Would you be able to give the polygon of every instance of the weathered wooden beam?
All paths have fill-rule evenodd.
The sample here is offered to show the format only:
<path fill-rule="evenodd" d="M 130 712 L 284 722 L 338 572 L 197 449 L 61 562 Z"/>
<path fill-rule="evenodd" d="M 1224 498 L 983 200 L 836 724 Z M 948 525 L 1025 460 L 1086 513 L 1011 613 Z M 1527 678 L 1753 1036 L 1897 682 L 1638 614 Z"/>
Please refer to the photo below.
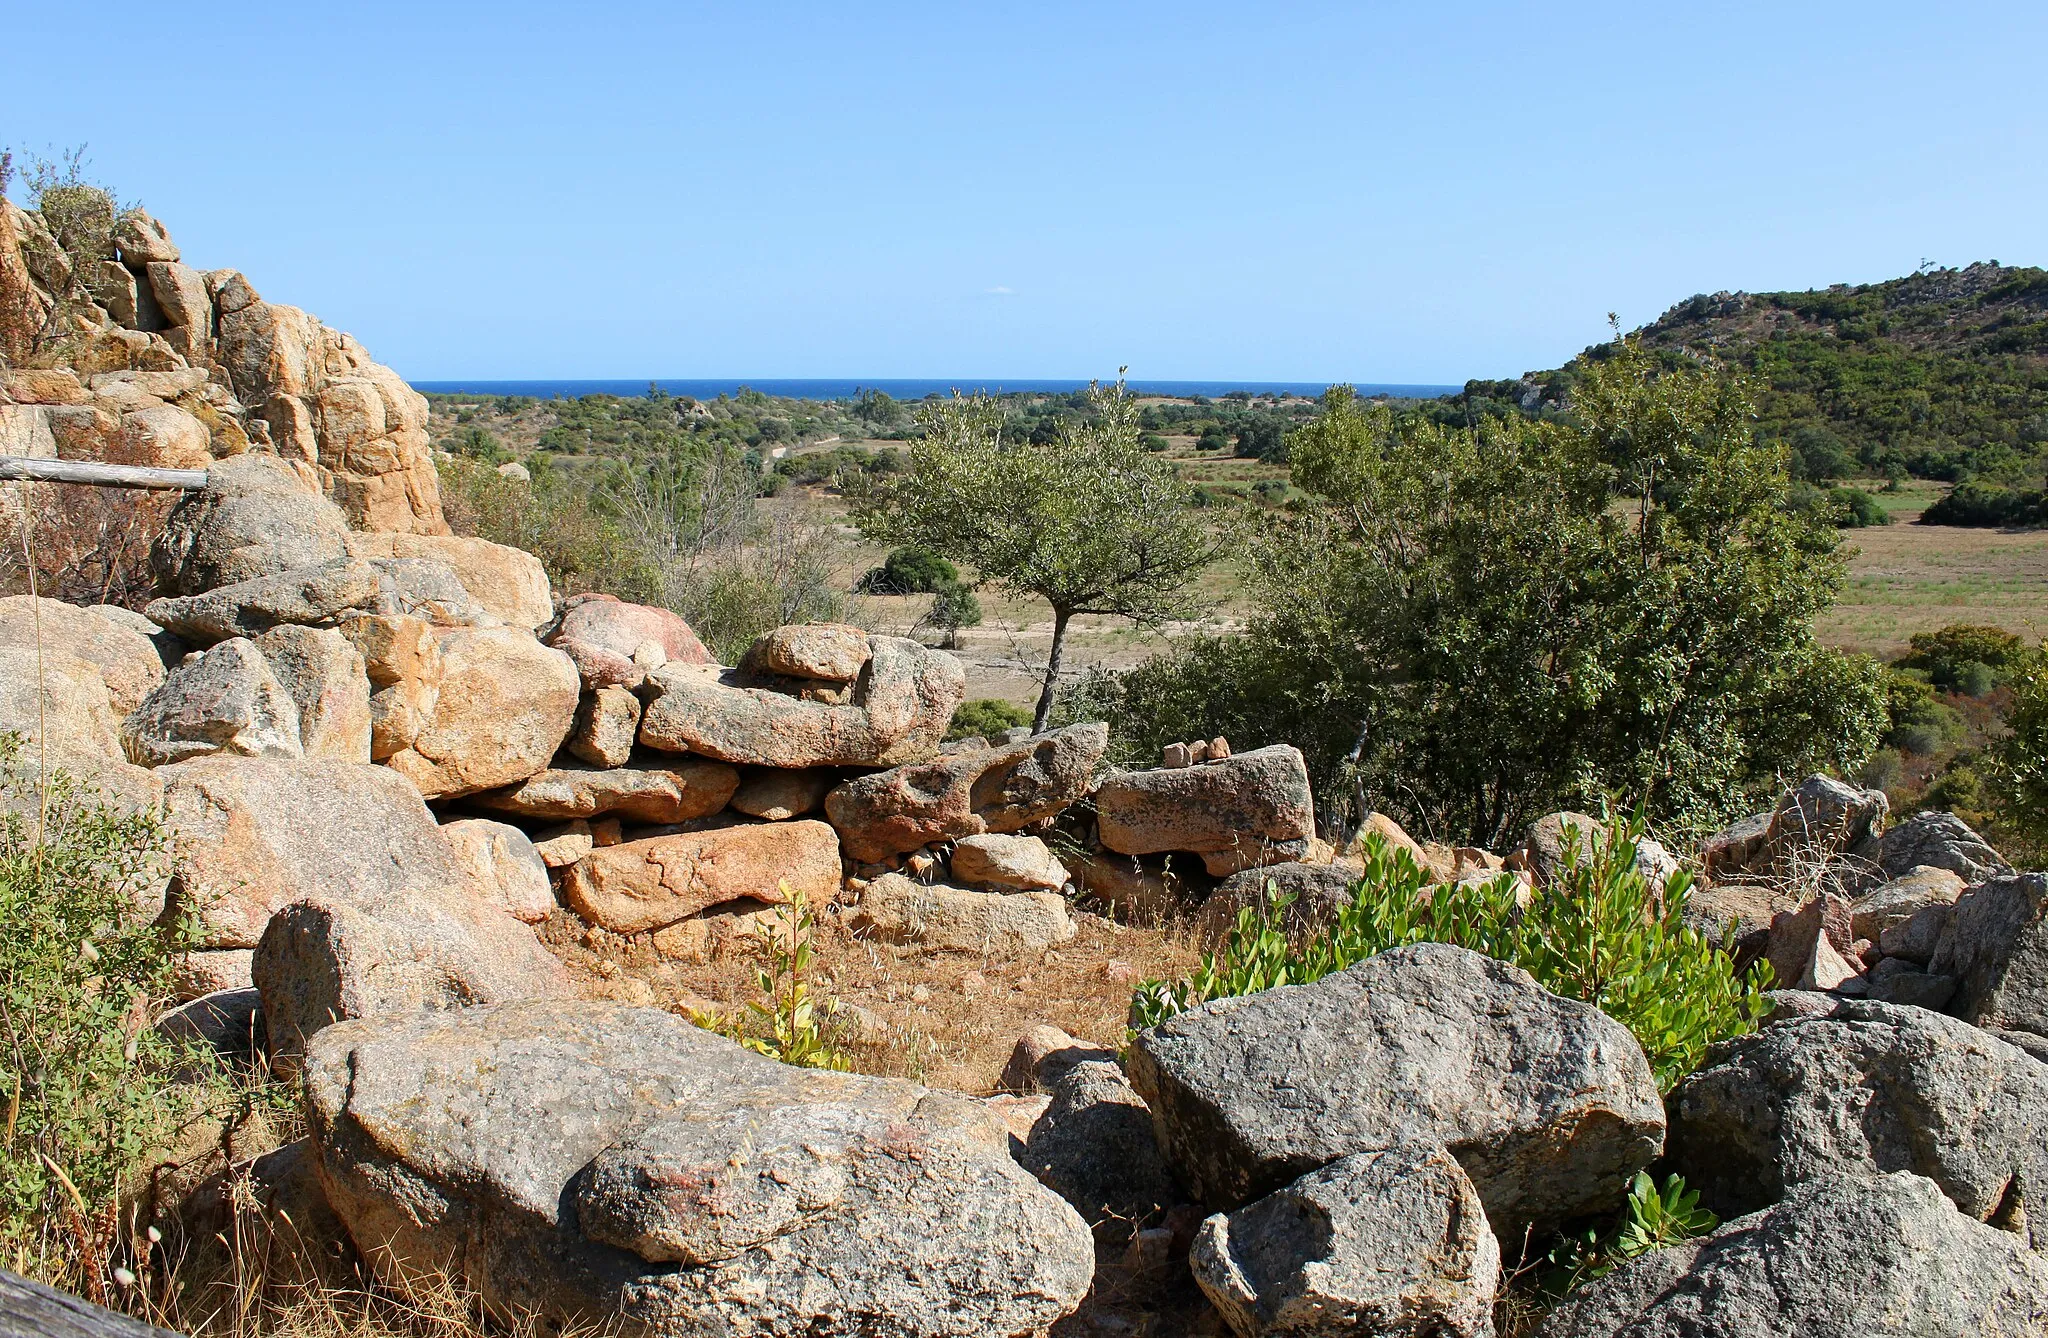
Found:
<path fill-rule="evenodd" d="M 54 459 L 0 456 L 0 480 L 17 480 L 71 483 L 97 486 L 169 490 L 199 490 L 206 486 L 208 475 L 206 470 L 184 470 Z"/>
<path fill-rule="evenodd" d="M 27 1280 L 0 1269 L 0 1338 L 178 1338 L 172 1331 L 149 1325 L 101 1308 L 75 1296 Z"/>

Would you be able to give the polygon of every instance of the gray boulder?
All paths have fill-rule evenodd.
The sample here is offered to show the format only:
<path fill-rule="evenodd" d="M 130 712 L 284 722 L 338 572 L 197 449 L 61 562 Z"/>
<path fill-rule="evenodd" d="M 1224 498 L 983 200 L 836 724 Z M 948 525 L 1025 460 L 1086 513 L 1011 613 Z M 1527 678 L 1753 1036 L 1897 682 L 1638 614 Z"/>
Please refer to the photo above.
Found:
<path fill-rule="evenodd" d="M 1090 722 L 997 748 L 962 752 L 845 781 L 825 795 L 825 810 L 851 858 L 873 863 L 929 844 L 982 833 L 1009 833 L 1062 811 L 1084 797 L 1109 740 L 1107 725 Z"/>
<path fill-rule="evenodd" d="M 1427 943 L 1390 951 L 1321 981 L 1208 1003 L 1137 1035 L 1126 1059 L 1134 1086 L 1152 1109 L 1167 1160 L 1201 1200 L 1219 1209 L 1235 1209 L 1343 1156 L 1419 1139 L 1445 1144 L 1471 1175 L 1497 1232 L 1506 1240 L 1618 1204 L 1630 1180 L 1663 1146 L 1664 1110 L 1648 1061 L 1627 1029 L 1589 1005 L 1550 994 L 1522 970 L 1455 946 Z"/>
<path fill-rule="evenodd" d="M 347 521 L 340 509 L 321 495 L 311 481 L 278 457 L 253 452 L 218 462 L 209 469 L 207 488 L 186 495 L 174 508 L 150 553 L 158 588 L 169 595 L 191 595 L 256 578 L 335 561 L 346 556 Z"/>
<path fill-rule="evenodd" d="M 1897 879 L 1924 865 L 1958 874 L 1965 885 L 1973 885 L 2012 871 L 2010 865 L 1983 838 L 1953 813 L 1932 811 L 1914 814 L 1885 832 L 1879 844 L 1876 864 L 1885 879 Z"/>
<path fill-rule="evenodd" d="M 1101 845 L 1119 854 L 1140 855 L 1180 850 L 1200 855 L 1209 873 L 1223 876 L 1254 867 L 1300 859 L 1316 832 L 1307 770 L 1301 752 L 1290 745 L 1274 745 L 1195 766 L 1122 773 L 1106 778 L 1095 791 Z"/>
<path fill-rule="evenodd" d="M 943 1338 L 1039 1334 L 1079 1304 L 1091 1284 L 1095 1252 L 1085 1223 L 1010 1158 L 1007 1132 L 974 1101 L 900 1081 L 785 1067 L 661 1011 L 589 1002 L 519 1004 L 342 1023 L 315 1038 L 304 1067 L 308 1124 L 328 1197 L 356 1243 L 391 1283 L 431 1285 L 444 1269 L 501 1314 L 526 1314 L 551 1326 L 609 1325 L 658 1338 L 721 1334 L 782 1338 L 833 1333 Z"/>
<path fill-rule="evenodd" d="M 848 922 L 857 934 L 886 942 L 932 950 L 979 953 L 993 957 L 1008 957 L 1038 951 L 1073 938 L 1078 930 L 1061 895 L 1048 892 L 984 892 L 941 884 L 919 884 L 899 873 L 889 873 L 869 882 Z"/>
<path fill-rule="evenodd" d="M 1762 1209 L 1805 1180 L 1842 1173 L 1911 1171 L 1934 1180 L 1961 1211 L 1980 1221 L 2039 1219 L 2033 1244 L 2048 1249 L 2048 1212 L 2024 1200 L 2048 1181 L 2048 1145 L 2040 1132 L 2048 1119 L 2048 1068 L 2016 1048 L 1962 1022 L 1921 1009 L 1847 1000 L 1823 1016 L 1789 1019 L 1720 1047 L 1710 1064 L 1682 1081 L 1669 1097 L 1668 1161 L 1715 1212 L 1730 1218 Z"/>
<path fill-rule="evenodd" d="M 1769 1334 L 1800 1338 L 2037 1338 L 2048 1324 L 2048 1265 L 2012 1234 L 1983 1225 L 1957 1212 L 1932 1181 L 1904 1172 L 1881 1176 L 1833 1175 L 1807 1181 L 1769 1210 L 1729 1223 L 1708 1237 L 1642 1255 L 1583 1285 L 1547 1318 L 1540 1338 L 1747 1338 Z"/>
<path fill-rule="evenodd" d="M 1127 1240 L 1134 1230 L 1181 1199 L 1157 1145 L 1150 1112 L 1114 1060 L 1091 1059 L 1068 1066 L 1050 1083 L 1051 1103 L 1033 1125 L 1019 1159 L 1039 1180 L 1073 1206 L 1104 1240 Z"/>
<path fill-rule="evenodd" d="M 302 757 L 299 704 L 274 675 L 261 652 L 249 639 L 237 637 L 217 644 L 179 666 L 121 724 L 122 745 L 131 763 L 154 768 L 216 753 L 253 757 Z"/>
<path fill-rule="evenodd" d="M 2048 874 L 2032 873 L 1996 877 L 1958 897 L 1928 968 L 1931 974 L 1950 976 L 1959 983 L 1948 1011 L 1978 1026 L 2004 1032 L 2027 1033 L 2048 1043 Z"/>
<path fill-rule="evenodd" d="M 1967 885 L 1964 879 L 1947 868 L 1916 866 L 1859 897 L 1850 907 L 1851 931 L 1854 939 L 1880 942 L 1886 933 L 1910 920 L 1925 908 L 1950 905 Z M 1916 959 L 1925 962 L 1928 954 L 1922 954 Z"/>
<path fill-rule="evenodd" d="M 1283 1335 L 1428 1335 L 1432 1338 L 1492 1338 L 1492 1306 L 1499 1280 L 1500 1250 L 1475 1189 L 1457 1160 L 1435 1144 L 1403 1143 L 1382 1151 L 1349 1155 L 1236 1212 L 1208 1217 L 1197 1232 L 1188 1257 L 1197 1282 L 1239 1338 Z"/>
<path fill-rule="evenodd" d="M 1268 906 L 1267 893 L 1269 882 L 1276 896 L 1292 898 L 1280 916 L 1281 927 L 1291 941 L 1300 942 L 1332 923 L 1339 913 L 1353 903 L 1353 889 L 1362 877 L 1363 869 L 1352 863 L 1315 864 L 1288 862 L 1245 870 L 1221 880 L 1200 909 L 1197 919 L 1198 935 L 1205 941 L 1221 941 L 1237 921 L 1240 911 L 1248 907 L 1259 911 Z"/>
<path fill-rule="evenodd" d="M 362 654 L 339 631 L 283 624 L 255 638 L 254 643 L 268 667 L 298 707 L 298 734 L 305 757 L 368 764 L 372 759 L 372 728 L 369 683 Z"/>
<path fill-rule="evenodd" d="M 333 626 L 355 613 L 371 609 L 378 601 L 379 573 L 368 563 L 346 559 L 257 577 L 190 596 L 160 598 L 147 605 L 147 616 L 176 636 L 198 647 L 237 637 L 255 637 L 279 625 Z"/>
<path fill-rule="evenodd" d="M 611 768 L 556 767 L 541 771 L 514 786 L 473 796 L 471 802 L 484 809 L 525 819 L 557 822 L 613 814 L 626 821 L 647 824 L 679 823 L 713 815 L 725 808 L 739 784 L 739 773 L 728 764 L 696 759 L 675 759 L 667 765 Z"/>

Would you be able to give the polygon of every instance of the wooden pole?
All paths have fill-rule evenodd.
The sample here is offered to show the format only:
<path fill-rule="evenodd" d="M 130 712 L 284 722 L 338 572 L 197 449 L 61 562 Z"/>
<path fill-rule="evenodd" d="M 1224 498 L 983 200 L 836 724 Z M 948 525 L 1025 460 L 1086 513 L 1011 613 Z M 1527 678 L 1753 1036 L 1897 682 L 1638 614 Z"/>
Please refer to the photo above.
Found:
<path fill-rule="evenodd" d="M 204 470 L 185 470 L 52 459 L 0 456 L 0 480 L 17 480 L 70 483 L 98 486 L 170 490 L 201 490 L 207 485 L 208 473 Z"/>

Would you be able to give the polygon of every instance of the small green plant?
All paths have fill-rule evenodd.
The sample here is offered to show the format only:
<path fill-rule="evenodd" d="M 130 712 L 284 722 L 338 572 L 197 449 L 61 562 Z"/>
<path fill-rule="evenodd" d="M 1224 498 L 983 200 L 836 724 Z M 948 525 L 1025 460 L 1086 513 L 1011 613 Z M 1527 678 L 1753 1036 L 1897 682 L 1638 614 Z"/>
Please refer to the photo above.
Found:
<path fill-rule="evenodd" d="M 1661 1191 L 1648 1172 L 1638 1171 L 1618 1218 L 1604 1233 L 1596 1229 L 1565 1238 L 1548 1253 L 1541 1290 L 1558 1300 L 1585 1281 L 1602 1276 L 1627 1260 L 1713 1232 L 1719 1225 L 1719 1217 L 1699 1205 L 1699 1194 L 1675 1174 L 1668 1176 Z"/>
<path fill-rule="evenodd" d="M 1028 709 L 1000 699 L 981 698 L 965 701 L 956 709 L 945 736 L 946 742 L 977 736 L 991 739 L 1011 728 L 1031 725 L 1031 713 Z"/>
<path fill-rule="evenodd" d="M 1519 966 L 1552 992 L 1593 1004 L 1630 1029 L 1643 1046 L 1661 1090 L 1667 1091 L 1702 1061 L 1709 1044 L 1753 1029 L 1769 1007 L 1762 997 L 1769 978 L 1736 978 L 1727 959 L 1681 919 L 1691 877 L 1682 870 L 1669 876 L 1660 894 L 1634 865 L 1641 824 L 1618 820 L 1595 838 L 1590 857 L 1569 846 L 1552 887 L 1525 899 L 1512 876 L 1435 887 L 1410 854 L 1369 837 L 1365 873 L 1330 926 L 1297 942 L 1280 923 L 1291 900 L 1268 892 L 1264 905 L 1244 908 L 1220 952 L 1206 955 L 1197 971 L 1181 982 L 1145 981 L 1134 992 L 1130 1024 L 1142 1030 L 1206 1000 L 1316 980 L 1390 949 L 1424 941 L 1452 943 Z"/>
<path fill-rule="evenodd" d="M 15 736 L 0 736 L 0 1108 L 0 1259 L 7 1267 L 105 1300 L 111 1263 L 126 1245 L 116 1213 L 117 1199 L 151 1149 L 159 1147 L 175 1122 L 171 1075 L 182 1056 L 151 1025 L 170 994 L 173 958 L 188 938 L 183 928 L 156 925 L 148 894 L 166 872 L 167 839 L 154 816 L 116 812 L 74 778 L 28 765 Z"/>
<path fill-rule="evenodd" d="M 766 964 L 756 970 L 756 984 L 764 997 L 747 1003 L 755 1028 L 765 1028 L 766 1036 L 749 1029 L 741 1019 L 699 1014 L 691 1019 L 698 1025 L 721 1033 L 758 1053 L 796 1067 L 846 1072 L 852 1069 L 852 1061 L 833 1042 L 820 1019 L 806 979 L 814 958 L 816 915 L 806 894 L 785 882 L 779 885 L 786 902 L 781 911 L 758 930 Z"/>

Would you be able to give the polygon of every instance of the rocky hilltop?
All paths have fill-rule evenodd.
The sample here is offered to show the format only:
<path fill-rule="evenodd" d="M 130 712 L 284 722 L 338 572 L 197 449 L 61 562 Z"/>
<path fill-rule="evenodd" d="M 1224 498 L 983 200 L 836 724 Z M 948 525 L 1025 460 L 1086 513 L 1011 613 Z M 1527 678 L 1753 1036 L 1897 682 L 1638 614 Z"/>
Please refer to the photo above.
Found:
<path fill-rule="evenodd" d="M 197 469 L 256 449 L 298 468 L 362 530 L 412 534 L 447 534 L 427 436 L 426 400 L 350 338 L 296 307 L 264 301 L 238 270 L 194 270 L 161 224 L 141 211 L 126 215 L 114 225 L 114 259 L 75 262 L 38 215 L 0 199 L 0 355 L 12 369 L 0 394 L 0 455 Z"/>
<path fill-rule="evenodd" d="M 1105 774 L 1106 725 L 942 743 L 965 688 L 958 662 L 917 642 L 830 623 L 777 628 L 722 666 L 675 613 L 598 596 L 558 598 L 532 555 L 445 532 L 415 396 L 352 342 L 225 271 L 192 272 L 153 221 L 124 221 L 117 259 L 79 275 L 26 213 L 9 208 L 0 234 L 1 412 L 9 452 L 205 469 L 152 543 L 158 597 L 142 611 L 15 597 L 0 602 L 0 729 L 27 740 L 12 766 L 80 775 L 111 805 L 155 815 L 176 838 L 144 913 L 192 927 L 181 1005 L 158 1023 L 296 1090 L 308 1131 L 161 1211 L 169 1239 L 224 1240 L 223 1211 L 316 1271 L 359 1262 L 400 1293 L 455 1280 L 499 1316 L 656 1335 L 1025 1335 L 1061 1332 L 1492 1335 L 1504 1280 L 1530 1247 L 1612 1217 L 1649 1166 L 1683 1173 L 1725 1226 L 1618 1262 L 1544 1321 L 1549 1336 L 2039 1334 L 2048 1323 L 2048 1156 L 2048 876 L 2016 871 L 1952 814 L 1888 823 L 1884 797 L 1817 776 L 1686 857 L 1706 882 L 1688 911 L 1740 972 L 1767 960 L 1780 986 L 1768 1026 L 1722 1046 L 1666 1093 L 1630 1028 L 1510 965 L 1446 943 L 1411 942 L 1313 982 L 1202 1002 L 1112 1048 L 1041 1026 L 1021 1036 L 997 1094 L 776 1062 L 663 1006 L 622 963 L 713 964 L 803 908 L 854 949 L 939 979 L 943 962 L 1056 971 L 1084 926 L 1165 917 L 1213 938 L 1271 882 L 1295 894 L 1277 933 L 1309 935 L 1349 905 L 1371 849 L 1405 850 L 1437 888 L 1509 879 L 1522 906 L 1563 894 L 1599 823 L 1553 814 L 1508 853 L 1421 845 L 1381 817 L 1360 834 L 1318 832 L 1306 768 L 1294 748 L 1176 743 L 1153 769 Z M 1646 841 L 1632 875 L 1668 888 L 1681 859 Z"/>

